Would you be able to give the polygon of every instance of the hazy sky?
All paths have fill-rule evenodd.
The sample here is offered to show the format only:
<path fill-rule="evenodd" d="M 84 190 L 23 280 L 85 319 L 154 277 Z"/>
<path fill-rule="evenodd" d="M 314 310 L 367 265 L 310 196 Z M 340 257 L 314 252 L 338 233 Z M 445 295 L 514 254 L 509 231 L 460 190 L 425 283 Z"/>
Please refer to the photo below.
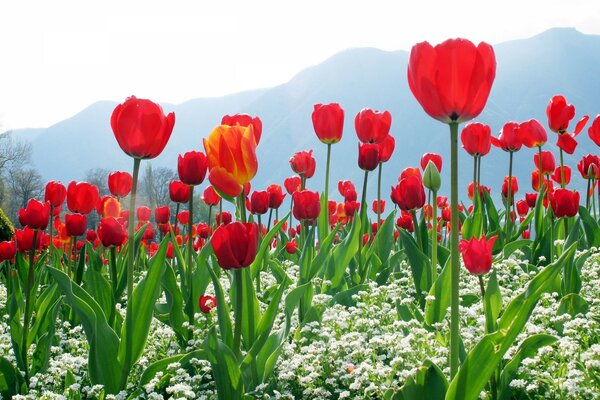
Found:
<path fill-rule="evenodd" d="M 506 0 L 500 1 L 471 0 L 409 1 L 350 0 L 256 1 L 142 1 L 25 1 L 3 1 L 0 7 L 0 131 L 23 127 L 45 127 L 69 117 L 95 101 L 108 99 L 122 102 L 130 94 L 160 102 L 179 103 L 193 98 L 223 95 L 248 89 L 273 86 L 285 82 L 305 67 L 317 64 L 345 48 L 369 46 L 387 50 L 409 49 L 413 44 L 425 40 L 436 43 L 451 37 L 464 37 L 493 44 L 509 40 L 530 37 L 551 27 L 571 26 L 584 33 L 600 34 L 600 5 L 597 0 L 541 1 Z"/>

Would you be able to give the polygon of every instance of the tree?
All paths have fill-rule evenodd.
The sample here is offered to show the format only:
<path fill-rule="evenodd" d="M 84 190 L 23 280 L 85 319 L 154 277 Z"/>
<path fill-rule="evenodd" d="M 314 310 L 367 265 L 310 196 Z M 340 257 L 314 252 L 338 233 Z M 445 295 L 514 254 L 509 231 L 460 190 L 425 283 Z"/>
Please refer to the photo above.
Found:
<path fill-rule="evenodd" d="M 101 197 L 105 196 L 110 194 L 108 187 L 108 176 L 110 172 L 107 168 L 93 168 L 87 170 L 84 176 L 84 181 L 85 181 L 98 187 L 100 196 Z"/>
<path fill-rule="evenodd" d="M 172 169 L 164 167 L 153 168 L 152 163 L 147 163 L 142 178 L 140 186 L 140 192 L 142 199 L 151 209 L 155 209 L 156 207 L 170 204 L 169 187 L 169 183 L 174 180 L 178 179 L 177 172 Z"/>
<path fill-rule="evenodd" d="M 25 207 L 30 198 L 35 198 L 42 199 L 44 194 L 44 186 L 42 178 L 38 171 L 33 168 L 11 168 L 8 172 L 7 179 L 7 184 L 10 195 L 8 199 L 7 216 L 13 221 L 17 221 L 19 207 Z"/>

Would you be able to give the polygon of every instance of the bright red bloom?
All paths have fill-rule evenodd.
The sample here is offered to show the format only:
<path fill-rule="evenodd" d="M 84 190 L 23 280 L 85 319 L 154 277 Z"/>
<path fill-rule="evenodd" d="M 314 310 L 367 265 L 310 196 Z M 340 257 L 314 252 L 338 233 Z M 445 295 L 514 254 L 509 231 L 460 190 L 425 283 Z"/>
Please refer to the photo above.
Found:
<path fill-rule="evenodd" d="M 285 247 L 288 254 L 295 254 L 298 249 L 298 245 L 295 239 L 293 239 L 287 242 Z"/>
<path fill-rule="evenodd" d="M 266 191 L 253 191 L 250 201 L 250 210 L 252 214 L 257 214 L 261 215 L 266 213 L 269 208 L 269 193 Z"/>
<path fill-rule="evenodd" d="M 520 150 L 523 144 L 520 137 L 519 130 L 519 124 L 513 121 L 512 121 L 505 124 L 498 138 L 491 137 L 491 143 L 496 147 L 500 148 L 505 151 L 510 152 L 514 152 Z"/>
<path fill-rule="evenodd" d="M 301 151 L 294 154 L 289 160 L 291 168 L 297 174 L 306 178 L 311 178 L 314 174 L 316 166 L 316 162 L 312 154 L 312 150 L 307 151 Z"/>
<path fill-rule="evenodd" d="M 560 188 L 554 190 L 549 196 L 552 209 L 554 213 L 557 218 L 568 217 L 572 217 L 576 215 L 578 211 L 579 205 L 580 196 L 578 192 L 573 190 Z"/>
<path fill-rule="evenodd" d="M 32 250 L 34 247 L 34 242 L 33 244 L 35 230 L 28 227 L 23 228 L 25 229 L 15 229 L 14 236 L 16 244 L 17 250 L 22 253 Z M 45 242 L 44 233 L 40 231 L 36 236 L 35 248 L 39 250 L 44 242 Z"/>
<path fill-rule="evenodd" d="M 561 185 L 561 182 L 563 182 L 563 173 L 561 173 L 561 166 L 558 166 L 555 170 L 551 177 L 557 184 Z M 570 167 L 565 165 L 564 168 L 564 183 L 562 183 L 566 186 L 570 183 L 571 175 L 571 169 Z"/>
<path fill-rule="evenodd" d="M 353 182 L 348 180 L 340 180 L 338 183 L 338 188 L 340 195 L 344 197 L 345 201 L 356 201 L 357 195 Z"/>
<path fill-rule="evenodd" d="M 223 213 L 217 213 L 215 216 L 215 220 L 217 225 L 226 225 L 232 222 L 232 214 L 226 211 L 221 212 Z"/>
<path fill-rule="evenodd" d="M 199 299 L 199 307 L 202 313 L 209 314 L 212 309 L 216 308 L 217 301 L 215 296 L 206 295 L 202 295 Z"/>
<path fill-rule="evenodd" d="M 351 217 L 360 209 L 360 203 L 356 201 L 351 201 L 347 200 L 344 204 L 344 212 L 346 216 Z"/>
<path fill-rule="evenodd" d="M 510 187 L 511 185 L 510 191 L 511 189 L 511 201 L 514 201 L 515 194 L 518 192 L 518 182 L 517 177 L 513 175 L 511 178 Z M 505 176 L 502 186 L 502 195 L 505 199 L 506 198 L 508 197 L 509 187 L 508 189 L 509 183 L 509 177 Z"/>
<path fill-rule="evenodd" d="M 526 121 L 519 124 L 519 132 L 522 143 L 528 148 L 539 147 L 547 142 L 548 138 L 546 131 L 540 122 L 535 119 L 530 120 Z"/>
<path fill-rule="evenodd" d="M 396 223 L 399 228 L 402 228 L 410 232 L 414 232 L 414 226 L 413 219 L 411 214 L 402 210 L 400 217 L 397 219 Z"/>
<path fill-rule="evenodd" d="M 81 236 L 86 233 L 87 227 L 87 220 L 86 215 L 77 213 L 71 214 L 65 214 L 65 223 L 67 234 L 70 236 Z"/>
<path fill-rule="evenodd" d="M 293 215 L 298 220 L 310 220 L 318 218 L 320 211 L 320 204 L 319 193 L 307 190 L 292 193 L 293 205 Z"/>
<path fill-rule="evenodd" d="M 180 181 L 172 181 L 169 185 L 169 193 L 171 201 L 178 203 L 188 203 L 190 195 L 190 187 L 184 183 Z"/>
<path fill-rule="evenodd" d="M 227 125 L 232 126 L 239 125 L 243 127 L 247 127 L 252 124 L 252 130 L 256 145 L 258 145 L 260 141 L 262 133 L 262 120 L 258 117 L 253 117 L 247 114 L 236 114 L 232 116 L 227 115 L 223 117 L 221 121 L 222 125 Z"/>
<path fill-rule="evenodd" d="M 485 235 L 478 239 L 474 237 L 469 240 L 462 239 L 459 245 L 459 249 L 462 255 L 465 266 L 470 273 L 476 275 L 484 274 L 490 271 L 492 263 L 492 251 L 494 243 L 498 236 L 493 237 L 488 240 Z"/>
<path fill-rule="evenodd" d="M 286 189 L 287 193 L 291 195 L 295 192 L 300 190 L 301 184 L 301 178 L 298 176 L 291 176 L 293 177 L 286 178 L 284 181 L 284 186 Z"/>
<path fill-rule="evenodd" d="M 5 260 L 13 260 L 16 254 L 16 246 L 14 242 L 15 241 L 2 241 L 4 242 L 0 242 L 0 262 L 4 261 Z"/>
<path fill-rule="evenodd" d="M 60 182 L 54 181 L 50 181 L 46 184 L 45 191 L 45 201 L 50 203 L 50 206 L 55 208 L 61 206 L 64 201 L 66 197 L 66 189 L 64 185 Z"/>
<path fill-rule="evenodd" d="M 281 205 L 286 195 L 284 194 L 280 185 L 272 184 L 267 187 L 266 191 L 268 192 L 269 196 L 269 208 L 274 209 L 278 209 Z"/>
<path fill-rule="evenodd" d="M 218 264 L 224 269 L 237 269 L 247 267 L 254 261 L 256 254 L 258 242 L 258 228 L 256 224 L 250 223 L 233 222 L 226 225 L 223 225 L 216 229 L 212 237 L 211 242 Z"/>
<path fill-rule="evenodd" d="M 575 107 L 571 104 L 567 104 L 565 97 L 560 95 L 555 95 L 549 102 L 547 106 L 546 111 L 549 126 L 552 131 L 561 134 L 565 133 L 571 120 L 575 117 Z"/>
<path fill-rule="evenodd" d="M 524 217 L 528 214 L 530 208 L 528 203 L 527 200 L 526 200 L 523 199 L 516 202 L 516 206 L 519 216 Z"/>
<path fill-rule="evenodd" d="M 442 156 L 438 154 L 432 153 L 426 153 L 421 157 L 420 164 L 422 169 L 425 170 L 429 161 L 432 161 L 436 167 L 439 173 L 440 172 L 441 174 L 442 168 Z"/>
<path fill-rule="evenodd" d="M 182 210 L 184 211 L 180 211 L 177 216 L 177 219 L 179 223 L 185 226 L 187 226 L 189 222 L 189 210 Z"/>
<path fill-rule="evenodd" d="M 320 141 L 327 144 L 332 144 L 340 141 L 343 133 L 344 111 L 338 103 L 332 103 L 328 104 L 315 104 L 312 117 L 313 126 L 316 134 Z"/>
<path fill-rule="evenodd" d="M 99 198 L 99 192 L 96 186 L 86 182 L 77 182 L 73 181 L 69 183 L 67 190 L 67 205 L 69 210 L 74 213 L 89 214 L 95 207 Z"/>
<path fill-rule="evenodd" d="M 379 144 L 379 161 L 380 163 L 389 161 L 392 155 L 395 148 L 395 138 L 391 135 L 387 135 Z"/>
<path fill-rule="evenodd" d="M 467 192 L 469 199 L 473 200 L 474 198 L 474 182 L 470 182 L 467 188 Z M 491 190 L 489 187 L 480 184 L 478 187 L 479 188 L 480 198 L 483 199 L 484 197 L 484 191 L 485 191 L 490 194 Z"/>
<path fill-rule="evenodd" d="M 127 237 L 127 231 L 115 218 L 111 217 L 107 217 L 100 220 L 97 230 L 98 236 L 104 247 L 115 246 L 120 246 L 126 241 Z"/>
<path fill-rule="evenodd" d="M 491 145 L 491 126 L 476 122 L 467 124 L 463 129 L 461 133 L 461 140 L 462 146 L 470 155 L 475 156 L 477 155 L 482 156 L 486 155 L 490 151 Z"/>
<path fill-rule="evenodd" d="M 207 169 L 207 160 L 204 153 L 197 151 L 191 151 L 185 153 L 182 157 L 181 153 L 178 157 L 178 171 L 179 179 L 184 183 L 188 185 L 199 185 L 204 181 Z"/>
<path fill-rule="evenodd" d="M 98 214 L 102 217 L 107 217 L 111 216 L 116 218 L 120 216 L 121 212 L 121 205 L 119 201 L 114 197 L 110 196 L 106 196 L 100 199 L 99 199 L 96 205 L 96 210 Z"/>
<path fill-rule="evenodd" d="M 207 224 L 203 223 L 199 223 L 197 226 L 197 232 L 199 237 L 205 239 L 206 239 L 210 236 L 212 232 L 212 228 Z"/>
<path fill-rule="evenodd" d="M 365 108 L 358 113 L 355 118 L 355 130 L 360 141 L 364 143 L 381 143 L 389 133 L 391 125 L 391 114 L 387 111 L 380 112 Z"/>
<path fill-rule="evenodd" d="M 376 143 L 363 143 L 359 144 L 358 151 L 358 166 L 363 170 L 368 171 L 372 171 L 378 167 L 380 160 L 379 145 Z"/>
<path fill-rule="evenodd" d="M 48 226 L 50 211 L 50 205 L 47 201 L 43 203 L 32 198 L 28 202 L 25 209 L 21 208 L 18 213 L 18 217 L 19 221 L 23 227 L 27 227 L 34 229 L 44 230 Z"/>
<path fill-rule="evenodd" d="M 90 242 L 92 242 L 96 241 L 97 237 L 97 234 L 95 230 L 91 230 L 91 229 L 86 232 L 86 240 Z"/>
<path fill-rule="evenodd" d="M 212 186 L 208 186 L 204 191 L 203 194 L 202 199 L 204 203 L 210 206 L 214 206 L 218 205 L 221 198 L 217 192 L 216 192 Z"/>
<path fill-rule="evenodd" d="M 537 200 L 537 193 L 526 193 L 525 195 L 525 199 L 529 208 L 534 208 Z"/>
<path fill-rule="evenodd" d="M 159 207 L 155 208 L 154 212 L 155 220 L 157 224 L 168 224 L 170 220 L 170 208 L 167 206 L 161 206 L 163 207 Z"/>
<path fill-rule="evenodd" d="M 420 173 L 417 175 L 412 172 L 407 173 L 409 169 L 405 169 L 402 173 L 399 183 L 396 187 L 392 187 L 391 196 L 392 201 L 399 206 L 400 210 L 409 211 L 414 210 L 422 207 L 425 203 L 426 198 Z"/>
<path fill-rule="evenodd" d="M 496 71 L 496 62 L 493 48 L 486 43 L 482 42 L 477 47 L 471 42 L 465 39 L 451 39 L 433 47 L 427 42 L 418 43 L 412 48 L 409 59 L 407 72 L 409 86 L 413 94 L 424 110 L 428 114 L 433 118 L 445 123 L 454 122 L 464 122 L 472 119 L 481 113 L 489 95 Z"/>
<path fill-rule="evenodd" d="M 555 164 L 555 158 L 553 154 L 549 151 L 541 151 L 541 170 L 542 174 L 552 174 L 556 167 Z M 534 153 L 534 163 L 537 169 L 540 170 L 540 153 Z"/>
<path fill-rule="evenodd" d="M 145 206 L 139 206 L 136 211 L 137 219 L 138 221 L 145 222 L 149 221 L 151 216 L 151 211 L 149 207 Z"/>
<path fill-rule="evenodd" d="M 383 214 L 385 209 L 385 204 L 386 204 L 385 200 L 381 199 L 383 200 L 374 200 L 372 204 L 372 209 L 374 213 L 378 213 Z"/>
<path fill-rule="evenodd" d="M 579 171 L 584 179 L 598 179 L 600 176 L 600 157 L 594 155 L 588 154 L 581 159 L 577 166 Z"/>
<path fill-rule="evenodd" d="M 110 193 L 114 196 L 120 197 L 124 197 L 128 195 L 132 188 L 132 176 L 127 172 L 120 171 L 116 171 L 108 174 L 108 186 Z"/>
<path fill-rule="evenodd" d="M 588 134 L 591 139 L 596 145 L 600 146 L 600 114 L 596 116 L 591 125 L 588 129 Z"/>
<path fill-rule="evenodd" d="M 165 116 L 161 106 L 149 100 L 136 98 L 132 95 L 122 104 L 117 105 L 112 114 L 111 119 L 111 126 L 116 139 L 119 145 L 124 152 L 132 157 L 140 159 L 149 159 L 157 157 L 164 149 L 171 135 L 175 121 L 175 114 L 171 113 Z"/>

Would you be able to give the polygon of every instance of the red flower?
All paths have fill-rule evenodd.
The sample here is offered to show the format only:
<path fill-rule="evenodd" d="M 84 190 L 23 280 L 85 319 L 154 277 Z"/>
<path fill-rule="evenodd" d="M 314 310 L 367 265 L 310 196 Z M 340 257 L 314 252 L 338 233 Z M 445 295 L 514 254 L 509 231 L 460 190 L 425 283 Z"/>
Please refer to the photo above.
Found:
<path fill-rule="evenodd" d="M 379 161 L 380 163 L 389 161 L 392 155 L 395 148 L 395 138 L 391 135 L 387 135 L 379 144 Z"/>
<path fill-rule="evenodd" d="M 69 183 L 67 190 L 67 205 L 69 210 L 74 213 L 88 214 L 94 209 L 99 199 L 99 192 L 96 186 L 86 182 L 77 182 L 73 181 Z"/>
<path fill-rule="evenodd" d="M 227 125 L 232 126 L 239 125 L 243 127 L 247 127 L 252 124 L 253 130 L 252 130 L 255 141 L 255 144 L 258 145 L 262 134 L 262 122 L 259 117 L 253 117 L 247 114 L 236 114 L 232 116 L 227 115 L 222 118 L 221 125 Z"/>
<path fill-rule="evenodd" d="M 162 152 L 166 145 L 170 137 L 175 121 L 175 116 L 173 112 L 165 116 L 161 106 L 149 100 L 136 98 L 132 95 L 122 104 L 117 105 L 112 114 L 111 119 L 111 126 L 116 139 L 119 145 L 124 152 L 132 157 L 142 159 L 149 159 L 154 158 Z"/>
<path fill-rule="evenodd" d="M 491 126 L 476 122 L 467 124 L 463 129 L 461 133 L 461 137 L 462 147 L 472 156 L 477 156 L 475 155 L 484 156 L 489 152 L 491 147 Z"/>
<path fill-rule="evenodd" d="M 534 208 L 537 200 L 537 193 L 526 193 L 525 195 L 525 199 L 529 208 Z"/>
<path fill-rule="evenodd" d="M 221 212 L 223 213 L 217 213 L 215 216 L 215 220 L 217 225 L 226 225 L 232 222 L 232 214 L 226 211 Z"/>
<path fill-rule="evenodd" d="M 170 220 L 170 208 L 167 206 L 161 206 L 163 207 L 159 207 L 155 208 L 154 212 L 155 220 L 157 224 L 168 224 Z"/>
<path fill-rule="evenodd" d="M 542 174 L 552 174 L 556 167 L 555 164 L 555 159 L 553 154 L 549 151 L 541 151 L 541 170 Z M 538 171 L 540 168 L 540 153 L 534 153 L 534 163 Z"/>
<path fill-rule="evenodd" d="M 519 132 L 522 143 L 528 148 L 539 147 L 546 143 L 548 139 L 546 131 L 539 121 L 532 119 L 527 121 L 520 123 L 519 128 Z"/>
<path fill-rule="evenodd" d="M 22 253 L 32 250 L 34 247 L 33 239 L 35 230 L 25 226 L 24 230 L 16 229 L 14 234 L 17 250 Z M 39 250 L 42 246 L 45 241 L 44 234 L 43 232 L 37 232 L 36 239 L 35 248 Z"/>
<path fill-rule="evenodd" d="M 249 266 L 255 258 L 257 249 L 258 239 L 258 228 L 256 224 L 250 223 L 233 222 L 226 225 L 223 225 L 216 229 L 212 237 L 211 242 L 218 264 L 224 269 L 237 269 Z"/>
<path fill-rule="evenodd" d="M 307 190 L 303 190 L 292 194 L 293 203 L 293 213 L 294 217 L 298 220 L 310 220 L 318 218 L 320 211 L 320 204 L 319 193 Z"/>
<path fill-rule="evenodd" d="M 510 152 L 514 152 L 520 150 L 523 144 L 520 137 L 519 130 L 519 124 L 512 121 L 505 124 L 498 138 L 491 137 L 491 143 L 496 147 L 500 148 L 505 151 Z"/>
<path fill-rule="evenodd" d="M 600 176 L 600 157 L 594 155 L 588 154 L 581 159 L 577 166 L 579 171 L 584 179 L 598 179 Z"/>
<path fill-rule="evenodd" d="M 514 201 L 514 197 L 515 195 L 518 191 L 518 181 L 515 175 L 511 176 L 511 202 Z M 505 176 L 502 186 L 502 190 L 501 188 L 503 198 L 507 198 L 508 197 L 508 193 L 509 177 Z"/>
<path fill-rule="evenodd" d="M 190 190 L 189 186 L 180 181 L 171 181 L 169 187 L 169 193 L 171 201 L 178 203 L 188 203 L 190 195 Z"/>
<path fill-rule="evenodd" d="M 77 213 L 71 214 L 65 214 L 65 223 L 67 234 L 70 236 L 81 236 L 86 233 L 87 227 L 87 220 L 86 215 Z"/>
<path fill-rule="evenodd" d="M 179 178 L 184 184 L 191 185 L 199 185 L 204 181 L 207 169 L 207 160 L 204 153 L 196 151 L 185 152 L 184 156 L 180 155 L 178 157 L 178 172 Z"/>
<path fill-rule="evenodd" d="M 389 133 L 391 125 L 391 114 L 387 111 L 380 112 L 365 108 L 358 113 L 355 118 L 355 130 L 360 141 L 364 143 L 381 143 Z"/>
<path fill-rule="evenodd" d="M 272 184 L 267 187 L 266 191 L 268 192 L 269 196 L 269 208 L 274 209 L 278 209 L 281 205 L 286 195 L 284 194 L 280 185 Z"/>
<path fill-rule="evenodd" d="M 578 211 L 579 205 L 580 196 L 577 191 L 566 189 L 560 188 L 554 190 L 549 196 L 552 209 L 554 213 L 557 218 L 568 217 L 572 217 L 576 215 Z"/>
<path fill-rule="evenodd" d="M 132 188 L 132 176 L 128 172 L 116 171 L 108 174 L 108 185 L 110 193 L 114 196 L 120 197 L 124 197 L 128 195 Z"/>
<path fill-rule="evenodd" d="M 261 215 L 266 213 L 269 208 L 269 193 L 266 191 L 253 191 L 250 201 L 250 210 L 252 214 L 257 214 Z"/>
<path fill-rule="evenodd" d="M 408 211 L 414 210 L 422 207 L 425 203 L 426 198 L 421 176 L 419 170 L 417 169 L 418 175 L 411 171 L 415 170 L 407 168 L 402 173 L 399 183 L 396 187 L 392 187 L 391 198 L 394 203 L 398 205 L 401 210 Z"/>
<path fill-rule="evenodd" d="M 378 167 L 380 161 L 379 146 L 377 143 L 363 143 L 359 144 L 358 153 L 358 166 L 363 170 L 368 171 L 372 171 Z"/>
<path fill-rule="evenodd" d="M 217 301 L 215 296 L 206 295 L 202 295 L 199 299 L 199 307 L 201 311 L 202 312 L 206 314 L 210 313 L 210 311 L 216 307 Z"/>
<path fill-rule="evenodd" d="M 464 122 L 472 119 L 481 113 L 489 95 L 496 71 L 496 62 L 493 47 L 483 42 L 476 47 L 473 43 L 465 39 L 451 39 L 433 47 L 427 42 L 417 43 L 412 49 L 410 54 L 407 73 L 409 86 L 413 94 L 425 111 L 433 118 L 445 123 L 454 122 Z"/>
<path fill-rule="evenodd" d="M 436 167 L 439 173 L 440 172 L 441 174 L 442 168 L 442 156 L 438 154 L 432 153 L 426 153 L 421 157 L 420 164 L 422 169 L 425 170 L 429 161 L 432 161 Z"/>
<path fill-rule="evenodd" d="M 284 181 L 284 186 L 286 189 L 287 193 L 291 195 L 295 192 L 300 190 L 301 184 L 301 178 L 298 176 L 291 176 L 293 177 L 286 178 Z"/>
<path fill-rule="evenodd" d="M 561 170 L 561 166 L 557 166 L 555 170 L 551 177 L 556 183 L 560 185 L 563 180 Z M 564 184 L 565 186 L 569 184 L 570 183 L 571 175 L 571 169 L 570 167 L 565 165 L 564 168 Z"/>
<path fill-rule="evenodd" d="M 584 127 L 590 116 L 585 116 L 578 122 L 574 131 L 571 135 L 567 130 L 570 122 L 575 115 L 575 107 L 571 104 L 567 104 L 566 100 L 563 96 L 557 95 L 550 100 L 547 106 L 546 112 L 550 129 L 558 134 L 557 146 L 569 154 L 573 154 L 574 151 L 577 145 L 575 138 Z"/>
<path fill-rule="evenodd" d="M 344 212 L 348 217 L 352 217 L 360 208 L 360 204 L 359 202 L 347 200 L 344 204 Z"/>
<path fill-rule="evenodd" d="M 462 239 L 459 245 L 459 249 L 462 255 L 465 266 L 470 273 L 476 275 L 484 274 L 490 271 L 492 263 L 492 251 L 494 243 L 498 236 L 493 237 L 488 240 L 485 235 L 478 239 L 474 237 L 469 240 Z"/>
<path fill-rule="evenodd" d="M 600 146 L 600 114 L 596 116 L 588 130 L 588 134 L 589 136 L 596 145 Z"/>
<path fill-rule="evenodd" d="M 299 175 L 303 176 L 306 178 L 311 178 L 314 174 L 316 166 L 316 162 L 312 154 L 313 150 L 307 151 L 301 151 L 294 154 L 289 160 L 292 170 Z"/>
<path fill-rule="evenodd" d="M 50 204 L 46 202 L 43 203 L 34 199 L 30 199 L 27 204 L 25 209 L 21 208 L 18 213 L 18 217 L 19 221 L 23 227 L 27 227 L 34 229 L 44 230 L 48 226 L 50 211 Z"/>
<path fill-rule="evenodd" d="M 339 142 L 342 138 L 344 118 L 344 111 L 337 102 L 324 105 L 322 104 L 315 104 L 312 117 L 313 126 L 316 134 L 320 141 L 327 144 L 331 144 Z"/>
<path fill-rule="evenodd" d="M 385 200 L 381 199 L 383 200 L 374 200 L 372 204 L 372 209 L 374 213 L 378 213 L 383 214 L 385 209 L 385 204 L 386 204 Z"/>
<path fill-rule="evenodd" d="M 137 208 L 136 213 L 138 221 L 142 222 L 146 222 L 150 220 L 151 215 L 151 211 L 149 207 L 145 206 L 141 206 Z"/>
<path fill-rule="evenodd" d="M 209 205 L 210 206 L 214 206 L 218 205 L 218 204 L 221 199 L 221 198 L 217 192 L 216 192 L 212 186 L 208 186 L 204 191 L 202 198 L 205 204 Z"/>
<path fill-rule="evenodd" d="M 123 226 L 116 219 L 112 217 L 107 217 L 100 220 L 97 230 L 98 236 L 104 247 L 115 246 L 120 246 L 126 241 L 127 237 L 127 232 Z"/>
<path fill-rule="evenodd" d="M 0 242 L 0 262 L 4 261 L 5 260 L 13 260 L 16 254 L 16 246 L 14 242 L 15 241 L 2 241 L 4 242 Z"/>
<path fill-rule="evenodd" d="M 298 249 L 298 245 L 295 239 L 293 239 L 287 242 L 285 247 L 288 254 L 292 254 L 296 253 L 297 249 Z"/>
<path fill-rule="evenodd" d="M 182 210 L 184 211 L 180 211 L 177 216 L 177 219 L 179 223 L 185 226 L 187 226 L 189 222 L 189 210 Z"/>
<path fill-rule="evenodd" d="M 344 197 L 345 201 L 356 201 L 357 197 L 357 194 L 353 182 L 348 180 L 340 180 L 338 183 L 338 189 L 340 194 Z"/>
<path fill-rule="evenodd" d="M 55 181 L 51 181 L 46 184 L 45 191 L 45 201 L 50 203 L 50 206 L 55 208 L 61 206 L 64 201 L 66 197 L 66 189 L 64 185 L 60 182 Z"/>
<path fill-rule="evenodd" d="M 530 208 L 528 203 L 527 200 L 526 200 L 523 199 L 516 202 L 516 206 L 519 216 L 524 217 L 528 214 Z"/>
<path fill-rule="evenodd" d="M 402 228 L 410 232 L 414 232 L 414 227 L 412 215 L 408 212 L 402 211 L 400 216 L 397 220 L 396 223 L 399 228 Z"/>

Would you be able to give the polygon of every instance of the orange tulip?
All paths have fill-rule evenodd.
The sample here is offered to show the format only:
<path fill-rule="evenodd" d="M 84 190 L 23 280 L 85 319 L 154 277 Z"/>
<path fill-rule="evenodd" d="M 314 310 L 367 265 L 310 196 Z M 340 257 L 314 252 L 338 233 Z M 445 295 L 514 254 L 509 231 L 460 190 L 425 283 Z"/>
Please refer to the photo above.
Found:
<path fill-rule="evenodd" d="M 256 153 L 256 143 L 254 137 L 252 124 L 245 127 L 238 125 L 233 126 L 225 125 L 220 125 L 213 130 L 207 139 L 203 139 L 208 160 L 209 180 L 216 190 L 227 196 L 235 197 L 241 194 L 245 185 L 255 176 L 258 168 Z"/>

